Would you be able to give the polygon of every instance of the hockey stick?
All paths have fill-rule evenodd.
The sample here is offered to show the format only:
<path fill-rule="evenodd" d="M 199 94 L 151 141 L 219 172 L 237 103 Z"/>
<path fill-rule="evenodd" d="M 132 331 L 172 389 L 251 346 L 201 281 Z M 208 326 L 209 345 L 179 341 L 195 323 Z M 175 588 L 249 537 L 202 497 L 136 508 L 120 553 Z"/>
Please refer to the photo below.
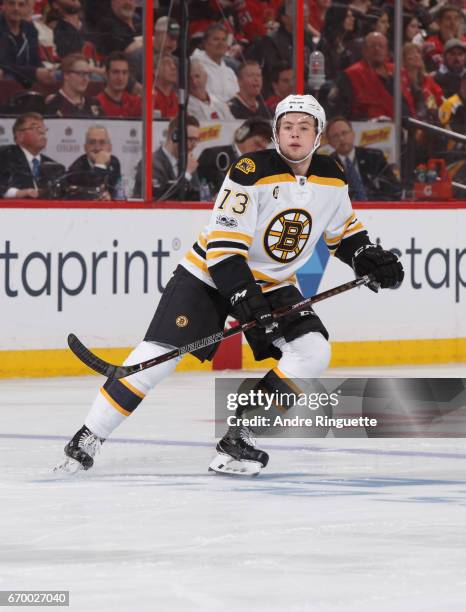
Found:
<path fill-rule="evenodd" d="M 234 335 L 248 330 L 256 326 L 258 322 L 254 320 L 249 322 L 200 339 L 181 347 L 172 350 L 166 353 L 137 364 L 124 366 L 114 365 L 101 359 L 84 346 L 73 332 L 68 335 L 68 344 L 73 353 L 88 367 L 109 378 L 117 379 L 124 378 L 138 372 L 165 362 L 179 356 L 192 352 L 219 342 Z M 282 307 L 273 311 L 274 318 L 279 318 L 349 290 L 374 281 L 370 275 L 366 275 L 318 294 L 295 304 Z"/>

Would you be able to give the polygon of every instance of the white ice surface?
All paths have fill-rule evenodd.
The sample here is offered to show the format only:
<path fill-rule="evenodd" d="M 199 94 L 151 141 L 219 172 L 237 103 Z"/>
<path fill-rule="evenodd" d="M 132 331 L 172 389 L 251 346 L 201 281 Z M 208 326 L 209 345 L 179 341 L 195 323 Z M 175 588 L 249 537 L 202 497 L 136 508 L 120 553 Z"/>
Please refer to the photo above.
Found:
<path fill-rule="evenodd" d="M 95 377 L 0 381 L 0 590 L 70 590 L 72 611 L 284 611 L 307 610 L 318 612 L 465 612 L 466 606 L 466 441 L 459 439 L 332 439 L 260 441 L 271 456 L 269 467 L 258 478 L 245 480 L 211 475 L 206 470 L 214 450 L 213 374 L 174 374 L 155 391 L 105 444 L 93 470 L 67 480 L 54 480 L 49 470 L 61 457 L 64 444 L 81 425 L 101 379 Z M 465 376 L 463 367 L 403 371 L 403 375 Z M 346 377 L 346 369 L 331 374 Z M 397 375 L 398 370 L 385 370 L 384 374 Z"/>

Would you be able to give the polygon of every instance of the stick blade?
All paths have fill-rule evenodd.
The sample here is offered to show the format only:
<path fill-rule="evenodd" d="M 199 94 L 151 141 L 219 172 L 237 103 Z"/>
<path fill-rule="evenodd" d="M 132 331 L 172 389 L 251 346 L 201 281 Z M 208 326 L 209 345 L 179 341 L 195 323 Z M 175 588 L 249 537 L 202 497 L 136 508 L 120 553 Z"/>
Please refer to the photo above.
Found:
<path fill-rule="evenodd" d="M 115 371 L 118 366 L 113 365 L 106 362 L 95 355 L 88 349 L 84 345 L 75 334 L 71 333 L 68 336 L 68 345 L 71 350 L 81 361 L 91 369 L 104 376 L 110 378 L 114 377 Z"/>

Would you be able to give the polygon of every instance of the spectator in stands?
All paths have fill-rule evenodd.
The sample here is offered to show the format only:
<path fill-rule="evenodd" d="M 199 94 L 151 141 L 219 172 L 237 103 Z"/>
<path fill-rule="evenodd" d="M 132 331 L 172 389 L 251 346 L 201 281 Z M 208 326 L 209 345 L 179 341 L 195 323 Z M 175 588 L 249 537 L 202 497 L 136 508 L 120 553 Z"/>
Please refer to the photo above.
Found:
<path fill-rule="evenodd" d="M 326 13 L 331 5 L 332 4 L 331 0 L 307 0 L 307 4 L 309 9 L 308 26 L 311 33 L 313 37 L 319 38 L 323 26 L 325 21 Z"/>
<path fill-rule="evenodd" d="M 169 122 L 165 143 L 154 152 L 152 160 L 153 180 L 153 198 L 158 200 L 161 196 L 173 200 L 199 200 L 200 185 L 197 172 L 198 162 L 193 154 L 193 150 L 199 142 L 200 132 L 200 126 L 197 119 L 188 115 L 186 119 L 187 131 L 187 164 L 184 176 L 179 177 L 178 159 L 179 125 L 178 117 Z M 134 192 L 134 197 L 142 197 L 142 164 L 139 163 L 136 173 Z"/>
<path fill-rule="evenodd" d="M 464 20 L 463 15 L 460 9 L 453 5 L 445 4 L 437 12 L 435 18 L 439 28 L 438 33 L 427 38 L 424 53 L 424 57 L 428 71 L 438 69 L 442 61 L 442 57 L 444 46 L 449 39 L 458 39 L 466 41 L 466 37 L 462 33 L 464 25 Z"/>
<path fill-rule="evenodd" d="M 222 121 L 235 121 L 227 104 L 219 99 L 207 90 L 207 83 L 208 77 L 202 62 L 191 58 L 190 65 L 189 95 L 188 104 L 188 113 L 201 121 L 221 120 Z"/>
<path fill-rule="evenodd" d="M 228 102 L 237 92 L 239 88 L 237 78 L 233 70 L 227 66 L 223 58 L 227 51 L 228 47 L 228 40 L 227 42 L 228 31 L 225 26 L 219 24 L 215 24 L 208 27 L 203 38 L 203 50 L 197 48 L 192 55 L 192 59 L 197 59 L 201 61 L 208 75 L 207 86 L 208 90 L 223 102 Z"/>
<path fill-rule="evenodd" d="M 167 17 L 160 17 L 155 23 L 153 40 L 154 48 L 154 65 L 157 65 L 160 57 L 166 55 L 173 57 L 177 48 L 180 29 L 179 23 Z M 132 52 L 127 54 L 130 62 L 131 69 L 131 73 L 140 85 L 143 81 L 144 49 L 142 46 Z"/>
<path fill-rule="evenodd" d="M 80 0 L 52 0 L 51 4 L 57 12 L 59 16 L 54 29 L 54 40 L 58 55 L 62 58 L 72 53 L 81 53 L 86 40 L 80 13 L 81 13 L 82 7 Z"/>
<path fill-rule="evenodd" d="M 34 26 L 38 33 L 39 55 L 45 67 L 53 68 L 58 62 L 58 58 L 54 41 L 54 32 L 44 14 L 42 14 L 43 7 L 38 6 L 35 0 L 26 0 L 26 5 L 25 10 L 22 15 L 22 18 Z"/>
<path fill-rule="evenodd" d="M 117 157 L 112 155 L 112 147 L 110 137 L 106 128 L 101 125 L 93 125 L 87 130 L 84 144 L 85 153 L 75 160 L 69 168 L 67 182 L 70 187 L 74 189 L 76 195 L 85 199 L 97 199 L 106 200 L 115 199 L 117 188 L 122 179 L 120 163 Z"/>
<path fill-rule="evenodd" d="M 394 67 L 388 60 L 388 45 L 387 38 L 379 32 L 371 32 L 365 37 L 362 50 L 363 59 L 347 68 L 338 77 L 328 96 L 329 112 L 331 116 L 338 114 L 348 117 L 352 120 L 362 120 L 382 118 L 393 118 L 393 77 Z M 403 99 L 403 115 L 409 115 L 409 109 Z"/>
<path fill-rule="evenodd" d="M 332 5 L 326 13 L 324 24 L 321 33 L 321 37 L 318 44 L 318 49 L 324 54 L 325 60 L 325 73 L 327 81 L 334 81 L 337 75 L 343 70 L 361 58 L 360 46 L 356 40 L 355 33 L 355 19 L 352 9 L 345 6 L 337 5 Z"/>
<path fill-rule="evenodd" d="M 35 80 L 45 85 L 52 85 L 55 81 L 55 70 L 43 67 L 39 54 L 38 33 L 34 26 L 22 18 L 26 8 L 26 0 L 4 0 L 3 10 L 0 16 L 0 68 L 4 74 L 16 80 L 22 85 L 29 88 Z"/>
<path fill-rule="evenodd" d="M 409 108 L 411 116 L 423 121 L 434 124 L 438 122 L 438 110 L 443 101 L 443 92 L 441 88 L 435 81 L 432 76 L 428 75 L 425 70 L 421 48 L 414 43 L 405 43 L 403 47 L 402 90 Z"/>
<path fill-rule="evenodd" d="M 423 45 L 423 39 L 420 24 L 418 19 L 415 15 L 411 14 L 405 14 L 403 17 L 403 43 L 412 42 L 419 45 Z"/>
<path fill-rule="evenodd" d="M 105 62 L 106 87 L 96 98 L 102 108 L 104 115 L 108 117 L 127 117 L 136 118 L 142 116 L 142 106 L 140 96 L 131 94 L 127 90 L 129 79 L 129 63 L 124 53 L 118 52 L 114 52 L 108 56 Z"/>
<path fill-rule="evenodd" d="M 294 92 L 294 80 L 292 67 L 286 62 L 280 62 L 273 70 L 271 79 L 271 83 L 273 94 L 269 96 L 265 102 L 272 116 L 275 112 L 275 108 L 280 101 Z"/>
<path fill-rule="evenodd" d="M 462 134 L 466 134 L 466 72 L 462 75 L 458 92 L 444 101 L 439 110 L 439 116 L 441 125 L 450 130 Z M 462 144 L 452 145 L 456 149 L 460 148 L 464 150 L 466 147 Z"/>
<path fill-rule="evenodd" d="M 388 163 L 383 152 L 379 149 L 359 147 L 354 147 L 355 135 L 351 123 L 345 117 L 339 116 L 328 121 L 326 132 L 328 143 L 336 150 L 330 155 L 344 167 L 348 182 L 350 197 L 356 200 L 395 200 L 401 197 L 401 187 L 400 182 L 393 169 L 393 165 Z"/>
<path fill-rule="evenodd" d="M 355 21 L 355 34 L 358 36 L 363 36 L 365 31 L 366 25 L 366 15 L 372 5 L 371 0 L 351 0 L 347 6 L 352 10 Z"/>
<path fill-rule="evenodd" d="M 253 41 L 257 37 L 262 36 L 267 34 L 268 23 L 276 21 L 280 0 L 234 0 L 233 4 L 240 31 L 240 35 L 245 37 L 249 42 Z"/>
<path fill-rule="evenodd" d="M 176 61 L 169 55 L 160 57 L 156 69 L 154 80 L 155 85 L 154 90 L 154 108 L 158 113 L 158 117 L 169 118 L 174 118 L 178 113 L 178 96 L 176 88 L 178 80 Z"/>
<path fill-rule="evenodd" d="M 371 32 L 378 32 L 389 38 L 389 33 L 391 25 L 390 15 L 387 8 L 384 6 L 381 7 L 371 6 L 365 15 L 365 23 L 363 29 L 363 36 Z"/>
<path fill-rule="evenodd" d="M 293 62 L 293 15 L 294 7 L 293 0 L 285 0 L 279 11 L 279 27 L 273 34 L 262 37 L 256 40 L 246 49 L 244 54 L 247 59 L 255 60 L 260 64 L 265 85 L 264 95 L 271 95 L 270 85 L 273 68 L 281 61 L 286 61 L 291 65 Z M 304 34 L 304 55 L 305 79 L 307 78 L 310 54 L 314 49 L 314 45 L 311 33 L 306 30 Z M 304 5 L 304 17 L 306 21 L 308 17 L 307 2 Z"/>
<path fill-rule="evenodd" d="M 97 99 L 85 96 L 89 83 L 91 68 L 86 57 L 80 54 L 70 54 L 62 60 L 61 67 L 63 82 L 62 88 L 57 93 L 50 96 L 46 101 L 46 111 L 48 116 L 65 117 L 94 117 L 102 115 L 102 109 Z"/>
<path fill-rule="evenodd" d="M 142 44 L 141 36 L 142 32 L 142 27 L 141 22 L 136 13 L 136 0 L 111 0 L 111 8 L 108 16 L 103 17 L 99 22 L 98 28 L 97 49 L 100 54 L 106 56 L 115 51 L 121 51 L 126 53 L 130 53 L 137 50 Z"/>
<path fill-rule="evenodd" d="M 180 34 L 180 26 L 176 21 L 165 16 L 158 18 L 155 23 L 154 30 L 154 52 L 157 56 L 168 55 L 173 56 L 177 50 L 179 34 Z"/>
<path fill-rule="evenodd" d="M 13 133 L 15 144 L 0 148 L 0 196 L 4 198 L 10 198 L 27 199 L 40 197 L 44 198 L 49 197 L 49 183 L 65 173 L 65 167 L 41 153 L 47 146 L 47 133 L 42 115 L 35 113 L 26 113 L 17 118 L 13 126 Z"/>
<path fill-rule="evenodd" d="M 435 81 L 439 84 L 443 91 L 445 97 L 448 98 L 459 92 L 461 78 L 466 70 L 466 44 L 458 39 L 451 39 L 444 45 L 443 58 L 443 62 L 434 75 Z"/>
<path fill-rule="evenodd" d="M 270 123 L 259 118 L 245 120 L 235 131 L 233 144 L 229 145 L 223 145 L 204 149 L 199 158 L 198 174 L 201 182 L 204 181 L 208 184 L 210 192 L 213 195 L 217 193 L 220 188 L 226 173 L 233 162 L 242 155 L 265 149 L 269 146 L 272 138 L 272 131 Z"/>
<path fill-rule="evenodd" d="M 255 61 L 249 60 L 240 66 L 237 76 L 238 79 L 239 91 L 229 102 L 229 107 L 232 114 L 236 119 L 246 119 L 254 117 L 260 117 L 271 120 L 272 116 L 261 95 L 263 83 L 262 75 L 260 65 Z"/>

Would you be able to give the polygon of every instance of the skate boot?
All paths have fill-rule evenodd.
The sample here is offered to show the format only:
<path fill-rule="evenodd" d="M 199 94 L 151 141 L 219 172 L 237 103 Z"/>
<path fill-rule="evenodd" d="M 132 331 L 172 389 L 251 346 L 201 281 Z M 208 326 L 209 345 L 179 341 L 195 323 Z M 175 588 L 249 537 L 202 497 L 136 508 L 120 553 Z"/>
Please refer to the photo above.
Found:
<path fill-rule="evenodd" d="M 209 466 L 209 471 L 214 471 L 222 474 L 252 476 L 258 475 L 261 471 L 267 465 L 269 458 L 268 454 L 255 446 L 256 442 L 251 430 L 243 425 L 236 427 L 231 427 L 218 443 L 216 449 L 218 453 Z"/>
<path fill-rule="evenodd" d="M 88 470 L 93 466 L 95 455 L 99 452 L 102 445 L 105 440 L 95 435 L 84 425 L 80 430 L 78 430 L 69 443 L 65 446 L 64 450 L 66 457 L 64 462 L 54 468 L 54 472 L 61 472 L 73 474 L 81 470 Z"/>

